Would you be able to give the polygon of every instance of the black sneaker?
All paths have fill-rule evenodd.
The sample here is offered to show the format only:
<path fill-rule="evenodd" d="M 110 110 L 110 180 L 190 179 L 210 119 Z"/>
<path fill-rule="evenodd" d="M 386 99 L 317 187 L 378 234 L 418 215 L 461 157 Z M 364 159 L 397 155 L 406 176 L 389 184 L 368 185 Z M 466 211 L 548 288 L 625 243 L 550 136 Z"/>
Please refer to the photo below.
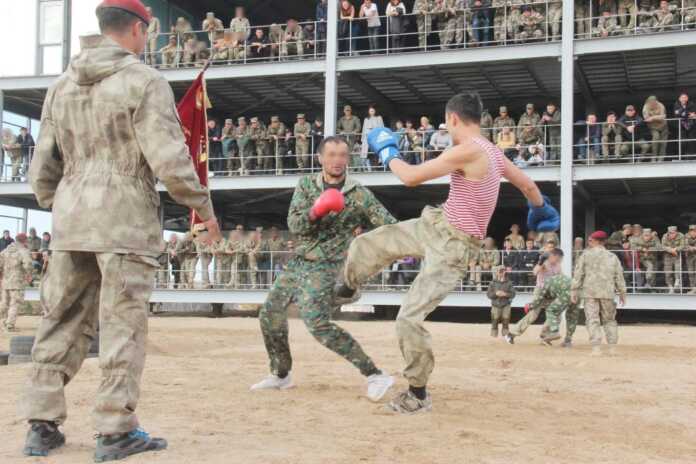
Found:
<path fill-rule="evenodd" d="M 94 459 L 95 462 L 103 462 L 119 460 L 135 454 L 151 451 L 159 451 L 167 448 L 167 441 L 162 438 L 151 438 L 147 432 L 140 428 L 138 428 L 128 433 L 112 435 L 101 435 L 97 436 L 97 444 Z"/>
<path fill-rule="evenodd" d="M 58 430 L 58 426 L 53 422 L 41 421 L 34 421 L 30 423 L 30 428 L 27 434 L 23 454 L 27 456 L 40 456 L 44 457 L 48 455 L 49 451 L 63 446 L 65 442 L 65 436 Z"/>

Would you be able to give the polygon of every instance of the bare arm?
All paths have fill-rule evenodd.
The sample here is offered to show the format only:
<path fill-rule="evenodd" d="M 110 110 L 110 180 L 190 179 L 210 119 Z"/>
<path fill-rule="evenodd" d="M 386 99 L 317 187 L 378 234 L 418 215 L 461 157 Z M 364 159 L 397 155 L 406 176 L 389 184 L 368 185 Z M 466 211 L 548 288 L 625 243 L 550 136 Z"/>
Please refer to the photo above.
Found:
<path fill-rule="evenodd" d="M 505 158 L 504 161 L 504 169 L 503 176 L 518 189 L 529 201 L 532 205 L 538 207 L 543 206 L 544 202 L 540 191 L 534 181 L 533 181 L 520 169 L 513 164 L 509 159 Z"/>
<path fill-rule="evenodd" d="M 407 186 L 412 187 L 420 185 L 430 180 L 439 178 L 461 169 L 476 156 L 476 151 L 468 144 L 461 144 L 445 150 L 439 157 L 418 165 L 411 165 L 399 159 L 393 159 L 389 164 L 390 170 Z"/>

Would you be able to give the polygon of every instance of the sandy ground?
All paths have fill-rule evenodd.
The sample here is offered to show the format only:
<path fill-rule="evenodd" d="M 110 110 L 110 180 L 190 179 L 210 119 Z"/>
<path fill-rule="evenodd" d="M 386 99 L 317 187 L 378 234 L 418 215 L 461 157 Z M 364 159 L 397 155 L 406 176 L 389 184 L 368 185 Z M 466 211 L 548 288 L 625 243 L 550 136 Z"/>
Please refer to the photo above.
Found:
<path fill-rule="evenodd" d="M 247 387 L 266 374 L 266 357 L 256 319 L 156 318 L 151 320 L 151 337 L 139 411 L 142 424 L 151 432 L 169 438 L 170 448 L 165 452 L 130 458 L 131 463 L 242 463 L 246 464 L 331 463 L 687 463 L 696 461 L 696 349 L 694 328 L 673 326 L 622 327 L 620 357 L 590 358 L 584 328 L 578 329 L 577 346 L 571 350 L 536 345 L 537 325 L 513 347 L 489 338 L 486 326 L 431 322 L 437 362 L 431 385 L 435 408 L 431 414 L 402 417 L 386 414 L 383 405 L 370 403 L 364 396 L 365 381 L 353 367 L 316 343 L 297 320 L 291 321 L 291 343 L 294 349 L 296 389 L 283 392 L 250 393 Z M 99 377 L 97 360 L 89 360 L 67 390 L 70 417 L 64 427 L 69 444 L 48 459 L 24 459 L 20 454 L 26 426 L 18 417 L 16 402 L 25 378 L 27 365 L 0 367 L 0 463 L 90 463 L 94 445 L 90 411 Z M 385 369 L 396 372 L 402 367 L 392 322 L 342 322 Z M 22 318 L 19 323 L 25 334 L 31 334 L 37 318 Z M 10 341 L 6 335 L 0 337 L 0 350 L 6 350 Z M 403 388 L 406 382 L 399 377 L 398 388 Z"/>

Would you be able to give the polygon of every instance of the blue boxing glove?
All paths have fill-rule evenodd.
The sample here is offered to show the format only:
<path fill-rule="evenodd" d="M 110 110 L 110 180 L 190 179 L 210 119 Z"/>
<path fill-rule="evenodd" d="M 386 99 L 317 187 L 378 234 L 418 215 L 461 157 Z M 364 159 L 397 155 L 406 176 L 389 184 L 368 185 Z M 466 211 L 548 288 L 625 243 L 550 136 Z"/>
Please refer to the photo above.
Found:
<path fill-rule="evenodd" d="M 537 232 L 556 232 L 560 227 L 560 216 L 557 210 L 551 205 L 548 196 L 543 195 L 544 204 L 540 207 L 536 207 L 529 203 L 529 210 L 527 222 L 528 229 Z"/>
<path fill-rule="evenodd" d="M 379 127 L 370 131 L 367 138 L 370 150 L 376 153 L 384 166 L 389 166 L 389 162 L 394 159 L 401 159 L 397 141 L 392 131 L 388 128 L 383 127 Z"/>

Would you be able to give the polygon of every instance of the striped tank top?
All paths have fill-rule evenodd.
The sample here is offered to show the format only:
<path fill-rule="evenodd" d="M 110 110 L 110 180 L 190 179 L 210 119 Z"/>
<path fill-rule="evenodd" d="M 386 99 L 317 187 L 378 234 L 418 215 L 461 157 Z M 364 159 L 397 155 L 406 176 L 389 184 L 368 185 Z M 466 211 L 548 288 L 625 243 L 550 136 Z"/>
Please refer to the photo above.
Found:
<path fill-rule="evenodd" d="M 477 137 L 472 140 L 481 147 L 488 156 L 488 172 L 485 177 L 480 180 L 467 179 L 459 171 L 451 173 L 451 178 L 449 196 L 443 206 L 443 210 L 449 223 L 459 230 L 479 239 L 485 239 L 490 220 L 496 207 L 500 186 L 500 180 L 504 171 L 504 155 L 501 150 L 487 140 L 481 137 Z"/>

